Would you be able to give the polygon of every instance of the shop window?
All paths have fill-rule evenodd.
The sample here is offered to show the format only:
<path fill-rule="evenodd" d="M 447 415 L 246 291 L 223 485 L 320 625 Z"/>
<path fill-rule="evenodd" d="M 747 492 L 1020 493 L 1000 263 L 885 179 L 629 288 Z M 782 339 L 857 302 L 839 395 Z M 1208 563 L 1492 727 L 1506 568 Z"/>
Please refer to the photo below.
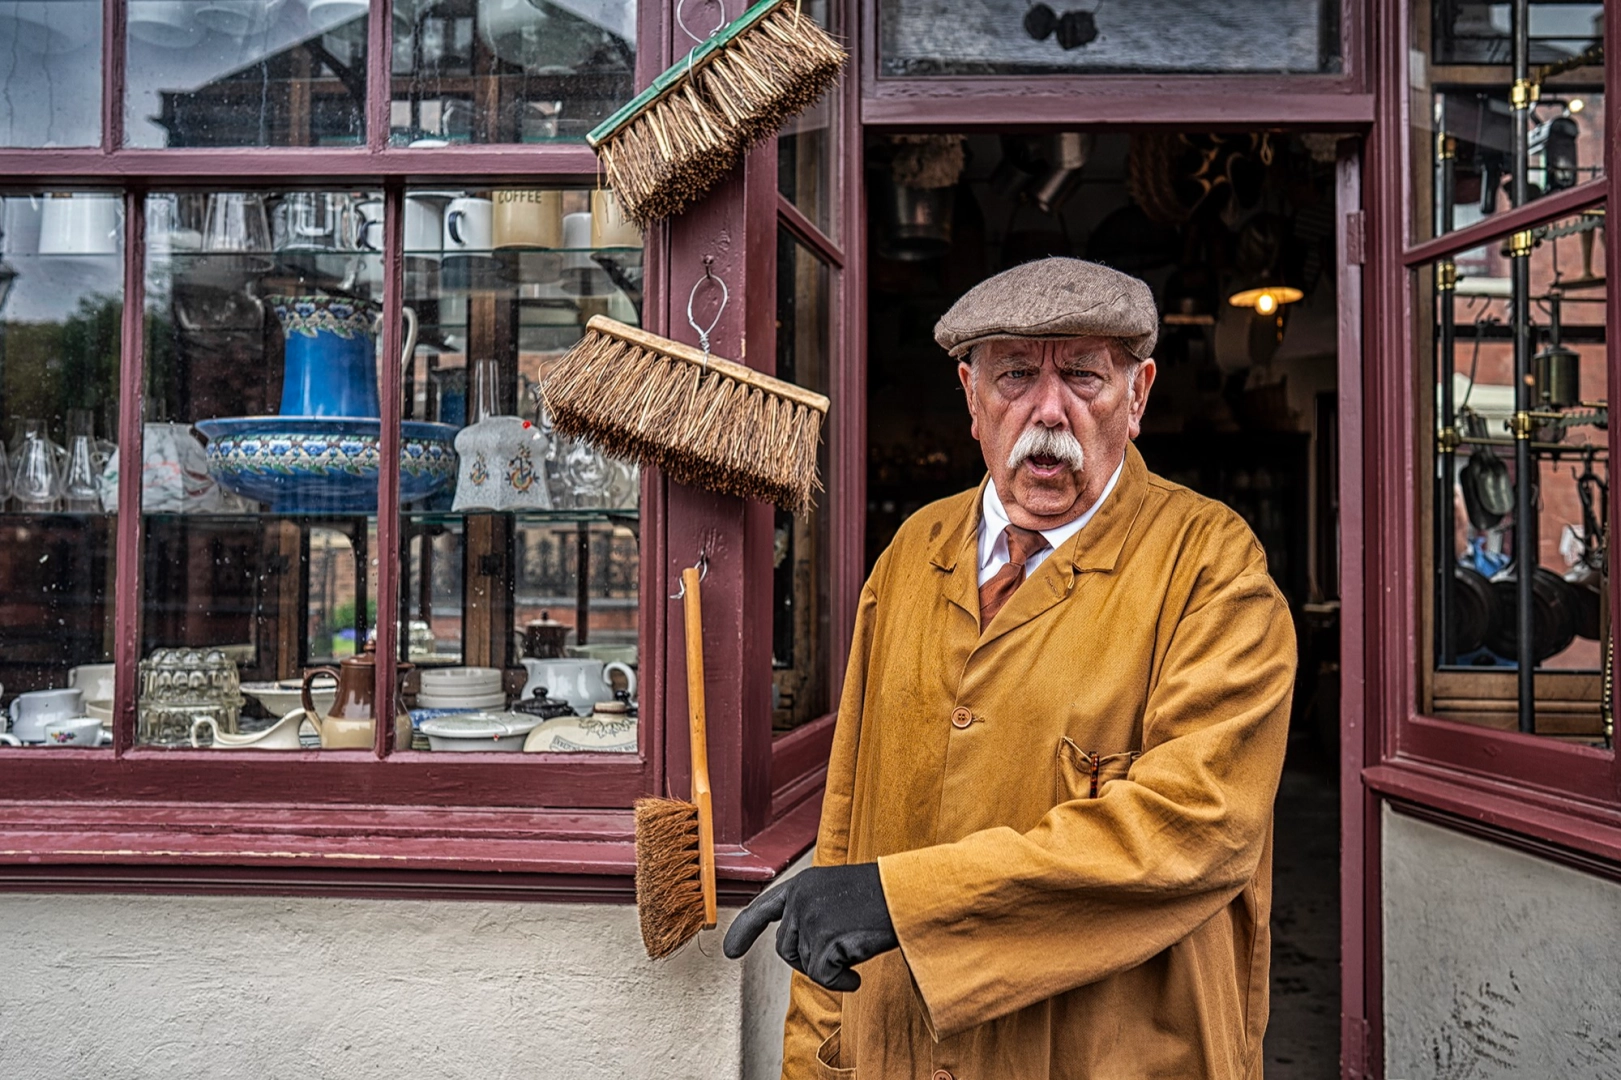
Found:
<path fill-rule="evenodd" d="M 804 112 L 790 119 L 778 136 L 778 184 L 780 193 L 820 230 L 831 238 L 838 235 L 838 197 L 832 149 L 839 109 L 839 95 L 836 91 L 821 98 Z M 825 27 L 830 26 L 827 0 L 804 4 L 803 13 Z"/>
<path fill-rule="evenodd" d="M 880 75 L 890 77 L 1112 73 L 1329 73 L 1341 71 L 1340 3 L 1271 2 L 1214 6 L 1161 2 L 1148 5 L 984 4 L 953 12 L 933 0 L 879 0 Z"/>
<path fill-rule="evenodd" d="M 1528 200 L 1548 196 L 1603 176 L 1606 155 L 1601 4 L 1530 3 L 1526 34 L 1528 77 L 1523 91 L 1515 89 L 1511 5 L 1454 0 L 1436 0 L 1412 4 L 1413 53 L 1410 74 L 1412 133 L 1412 219 L 1414 240 L 1443 235 L 1515 206 L 1512 182 L 1517 95 L 1527 98 L 1524 135 L 1528 164 Z"/>
<path fill-rule="evenodd" d="M 831 545 L 829 526 L 831 491 L 821 492 L 814 509 L 798 515 L 777 509 L 773 553 L 773 728 L 790 729 L 830 713 L 831 666 L 837 662 L 831 655 Z M 820 393 L 829 393 L 833 351 L 831 315 L 832 270 L 816 253 L 787 230 L 779 227 L 777 255 L 777 376 Z M 831 482 L 826 439 L 819 452 L 818 469 L 824 483 Z"/>
<path fill-rule="evenodd" d="M 355 145 L 365 140 L 368 4 L 363 0 L 309 0 L 303 4 L 272 0 L 130 0 L 127 13 L 125 125 L 127 144 L 134 147 L 239 147 Z"/>
<path fill-rule="evenodd" d="M 447 143 L 539 143 L 580 139 L 633 95 L 636 48 L 635 0 L 593 0 L 561 4 L 532 3 L 528 0 L 484 0 L 462 5 L 435 4 L 424 0 L 399 0 L 394 5 L 393 69 L 395 91 L 391 102 L 390 141 L 397 145 L 443 145 Z"/>
<path fill-rule="evenodd" d="M 1613 653 L 1613 621 L 1608 610 L 1609 524 L 1608 367 L 1606 357 L 1605 211 L 1601 205 L 1455 253 L 1415 271 L 1424 414 L 1434 417 L 1425 439 L 1432 482 L 1422 492 L 1429 589 L 1423 603 L 1425 655 L 1422 712 L 1474 724 L 1607 745 L 1612 735 L 1613 705 L 1605 678 Z"/>
<path fill-rule="evenodd" d="M 101 140 L 102 5 L 99 0 L 35 0 L 0 5 L 0 147 L 91 147 Z"/>
<path fill-rule="evenodd" d="M 0 731 L 26 744 L 97 747 L 112 715 L 112 585 L 116 496 L 105 480 L 117 434 L 119 330 L 122 316 L 122 196 L 110 193 L 35 191 L 0 195 L 0 413 L 6 424 L 0 457 L 0 680 L 10 701 L 9 714 L 0 714 Z"/>
<path fill-rule="evenodd" d="M 552 431 L 538 389 L 551 367 L 579 340 L 590 317 L 601 314 L 634 326 L 641 323 L 643 265 L 640 233 L 620 216 L 610 190 L 507 189 L 409 190 L 405 199 L 406 307 L 416 317 L 417 339 L 404 367 L 403 440 L 408 447 L 422 434 L 452 441 L 460 464 L 451 482 L 417 497 L 402 487 L 401 655 L 420 669 L 411 681 L 424 708 L 441 707 L 434 670 L 448 666 L 509 672 L 508 696 L 520 711 L 561 703 L 588 720 L 543 747 L 553 751 L 634 751 L 639 629 L 640 475 L 635 464 L 608 458 L 588 442 L 563 439 Z"/>

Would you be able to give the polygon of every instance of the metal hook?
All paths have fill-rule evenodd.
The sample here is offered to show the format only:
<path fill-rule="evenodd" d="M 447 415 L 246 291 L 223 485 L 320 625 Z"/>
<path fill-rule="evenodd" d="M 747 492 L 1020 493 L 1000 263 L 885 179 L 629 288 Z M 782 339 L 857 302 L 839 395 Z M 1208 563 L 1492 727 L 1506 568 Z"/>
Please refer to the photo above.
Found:
<path fill-rule="evenodd" d="M 706 579 L 709 566 L 709 562 L 707 554 L 707 547 L 700 553 L 694 568 L 698 569 L 700 574 L 699 579 L 700 583 Z M 674 600 L 684 599 L 685 593 L 685 583 L 682 579 L 677 593 L 670 595 L 669 599 Z"/>
<path fill-rule="evenodd" d="M 706 357 L 711 352 L 710 335 L 718 324 L 729 300 L 729 292 L 723 279 L 712 274 L 713 256 L 705 256 L 704 260 L 705 270 L 704 275 L 696 281 L 689 295 L 687 307 L 687 316 L 689 324 L 699 336 L 699 344 Z M 707 282 L 714 282 L 721 290 L 721 297 L 719 305 L 711 322 L 705 327 L 699 325 L 694 314 L 694 304 L 699 289 Z"/>
<path fill-rule="evenodd" d="M 685 23 L 682 12 L 685 5 L 685 0 L 678 0 L 675 10 L 675 18 L 681 29 L 697 44 L 688 52 L 686 77 L 691 77 L 697 49 L 715 36 L 728 24 L 723 0 L 714 0 L 720 18 L 718 23 L 704 38 L 692 32 Z"/>

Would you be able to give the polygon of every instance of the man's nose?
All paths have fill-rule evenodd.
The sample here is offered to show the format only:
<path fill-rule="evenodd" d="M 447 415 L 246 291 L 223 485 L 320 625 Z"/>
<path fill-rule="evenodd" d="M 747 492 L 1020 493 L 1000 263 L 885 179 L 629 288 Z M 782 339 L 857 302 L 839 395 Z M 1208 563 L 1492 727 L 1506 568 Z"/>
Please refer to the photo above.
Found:
<path fill-rule="evenodd" d="M 1064 407 L 1064 396 L 1067 391 L 1062 378 L 1051 367 L 1043 370 L 1037 384 L 1031 417 L 1031 421 L 1050 428 L 1064 426 L 1067 422 L 1067 417 Z"/>

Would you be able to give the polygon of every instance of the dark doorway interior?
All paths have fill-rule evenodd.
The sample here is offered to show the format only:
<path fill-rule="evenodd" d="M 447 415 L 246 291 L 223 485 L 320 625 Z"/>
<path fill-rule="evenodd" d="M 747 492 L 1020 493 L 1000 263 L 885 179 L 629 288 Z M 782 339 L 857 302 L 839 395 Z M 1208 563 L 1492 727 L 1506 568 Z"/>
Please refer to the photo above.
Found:
<path fill-rule="evenodd" d="M 933 324 L 963 292 L 992 273 L 1046 255 L 1072 255 L 1106 263 L 1147 280 L 1160 304 L 1159 373 L 1138 445 L 1152 470 L 1235 507 L 1254 528 L 1295 617 L 1301 652 L 1288 760 L 1277 806 L 1272 1017 L 1265 1052 L 1270 1080 L 1337 1074 L 1339 987 L 1337 740 L 1338 636 L 1336 421 L 1337 305 L 1334 240 L 1334 136 L 1267 134 L 1099 134 L 1068 132 L 1036 135 L 874 135 L 866 143 L 868 211 L 868 501 L 866 551 L 869 567 L 903 520 L 927 502 L 978 484 L 985 466 L 969 430 L 954 365 L 932 341 Z M 1272 292 L 1258 307 L 1234 306 L 1230 297 L 1257 288 Z"/>

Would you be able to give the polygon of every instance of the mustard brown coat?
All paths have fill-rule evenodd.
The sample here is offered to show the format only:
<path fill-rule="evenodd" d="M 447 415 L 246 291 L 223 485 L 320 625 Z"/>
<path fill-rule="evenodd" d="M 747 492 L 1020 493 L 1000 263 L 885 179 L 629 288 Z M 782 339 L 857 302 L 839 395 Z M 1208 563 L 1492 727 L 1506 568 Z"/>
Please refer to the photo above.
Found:
<path fill-rule="evenodd" d="M 1268 1001 L 1272 807 L 1283 761 L 1296 656 L 1292 622 L 1252 532 L 1232 510 L 1151 474 L 1130 445 L 1121 479 L 1093 520 L 1038 567 L 982 632 L 978 619 L 977 542 L 981 492 L 966 492 L 927 506 L 905 523 L 863 589 L 831 759 L 815 861 L 822 865 L 876 861 L 901 947 L 861 965 L 862 987 L 841 996 L 795 974 L 785 1036 L 785 1080 L 1147 1080 L 1259 1080 Z"/>

